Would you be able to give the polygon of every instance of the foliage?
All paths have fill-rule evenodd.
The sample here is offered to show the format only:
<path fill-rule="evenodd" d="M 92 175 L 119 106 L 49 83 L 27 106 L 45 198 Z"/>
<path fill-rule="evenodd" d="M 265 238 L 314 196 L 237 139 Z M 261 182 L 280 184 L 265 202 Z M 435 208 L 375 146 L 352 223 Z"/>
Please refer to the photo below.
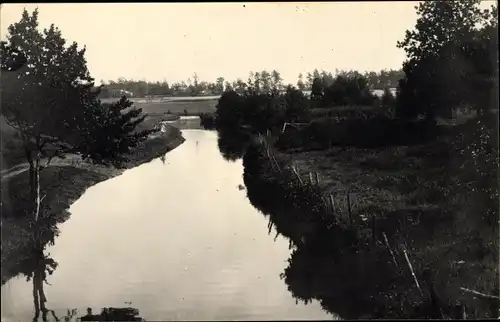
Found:
<path fill-rule="evenodd" d="M 355 105 L 370 105 L 374 103 L 374 96 L 371 92 L 366 78 L 363 76 L 355 73 L 351 75 L 338 75 L 329 86 L 324 88 L 323 106 L 332 106 Z"/>
<path fill-rule="evenodd" d="M 211 130 L 215 128 L 215 115 L 210 113 L 202 113 L 199 115 L 200 119 L 200 124 L 203 128 L 207 130 Z"/>
<path fill-rule="evenodd" d="M 474 216 L 479 216 L 486 225 L 492 227 L 498 227 L 499 213 L 498 201 L 499 199 L 499 188 L 498 184 L 499 168 L 498 115 L 488 114 L 472 120 L 460 127 L 460 129 L 453 139 L 452 144 L 452 150 L 457 159 L 454 166 L 451 170 L 459 174 L 459 180 L 449 184 L 450 188 L 457 193 L 466 197 L 470 204 L 474 204 Z"/>
<path fill-rule="evenodd" d="M 452 110 L 460 105 L 467 104 L 474 106 L 477 110 L 482 111 L 491 105 L 491 94 L 497 83 L 496 78 L 498 74 L 498 58 L 496 54 L 498 40 L 496 33 L 495 11 L 480 10 L 479 6 L 480 0 L 469 0 L 465 1 L 430 1 L 422 2 L 417 8 L 418 19 L 414 30 L 406 32 L 405 39 L 398 43 L 398 47 L 404 49 L 408 58 L 403 67 L 406 76 L 399 82 L 400 92 L 398 103 L 398 115 L 411 118 L 423 115 L 430 119 L 440 116 L 450 117 Z"/>
<path fill-rule="evenodd" d="M 9 68 L 6 61 L 10 57 L 9 53 L 15 50 L 22 52 L 26 58 L 27 64 L 16 71 L 2 72 L 2 113 L 10 124 L 20 131 L 28 155 L 39 153 L 44 154 L 47 146 L 55 147 L 62 153 L 68 152 L 79 153 L 84 157 L 100 163 L 112 162 L 118 165 L 127 159 L 122 156 L 148 136 L 148 131 L 133 133 L 134 129 L 145 118 L 140 116 L 141 110 L 132 108 L 132 103 L 124 99 L 110 105 L 103 104 L 97 99 L 98 91 L 93 91 L 93 81 L 86 66 L 85 49 L 79 49 L 75 42 L 68 46 L 59 29 L 52 25 L 42 32 L 38 31 L 38 13 L 36 9 L 31 16 L 25 10 L 20 21 L 9 27 L 8 42 L 3 42 L 1 47 L 3 60 L 2 65 L 5 70 Z"/>
<path fill-rule="evenodd" d="M 385 88 L 381 100 L 382 106 L 387 107 L 393 107 L 396 101 L 396 99 L 389 89 L 390 88 Z"/>
<path fill-rule="evenodd" d="M 244 93 L 240 95 L 234 91 L 227 91 L 223 93 L 216 107 L 216 121 L 218 129 L 224 129 L 239 130 L 243 127 L 248 127 L 253 131 L 257 133 L 264 133 L 268 130 L 274 130 L 281 129 L 284 122 L 304 122 L 308 120 L 309 116 L 309 102 L 302 91 L 298 90 L 292 86 L 288 86 L 285 93 L 280 93 L 276 88 L 268 92 L 259 92 L 257 88 L 253 87 L 248 88 Z"/>
<path fill-rule="evenodd" d="M 43 198 L 40 185 L 41 160 L 45 157 L 50 161 L 54 156 L 61 157 L 68 153 L 79 154 L 84 159 L 88 159 L 95 163 L 108 164 L 120 167 L 128 160 L 126 156 L 133 148 L 146 139 L 153 130 L 136 131 L 136 126 L 144 120 L 140 109 L 133 108 L 131 102 L 124 98 L 113 104 L 108 105 L 102 104 L 98 98 L 99 90 L 94 90 L 94 84 L 86 65 L 85 48 L 79 49 L 76 41 L 68 46 L 59 29 L 52 25 L 42 32 L 38 30 L 38 13 L 36 9 L 31 15 L 25 9 L 20 20 L 9 26 L 7 40 L 0 43 L 1 65 L 2 69 L 1 80 L 2 115 L 10 126 L 19 131 L 26 160 L 29 164 L 29 179 L 30 203 L 28 209 L 33 236 L 36 242 L 40 244 L 43 231 L 40 221 L 45 217 L 41 205 Z M 25 64 L 20 67 L 19 62 L 24 60 Z"/>
<path fill-rule="evenodd" d="M 212 82 L 210 81 L 200 81 L 195 72 L 192 84 L 190 80 L 170 83 L 165 80 L 163 81 L 150 82 L 142 80 L 134 80 L 122 78 L 106 81 L 101 80 L 101 84 L 104 85 L 100 94 L 100 98 L 118 98 L 124 95 L 128 97 L 169 96 L 191 96 L 220 95 L 224 91 L 230 89 L 235 90 L 238 94 L 242 94 L 250 87 L 255 87 L 262 91 L 276 89 L 280 91 L 286 89 L 286 85 L 278 71 L 274 70 L 270 72 L 264 70 L 256 73 L 250 71 L 250 78 L 245 82 L 241 78 L 231 81 L 225 80 L 221 77 Z M 402 78 L 405 74 L 400 70 L 382 70 L 378 72 L 367 72 L 363 74 L 366 79 L 370 89 L 381 89 L 395 87 L 398 85 L 398 80 Z M 308 73 L 304 78 L 304 74 L 300 73 L 296 85 L 298 89 L 302 91 L 311 90 L 315 78 L 320 78 L 321 87 L 326 88 L 333 82 L 333 78 L 332 72 L 320 71 L 316 70 L 312 73 Z M 352 75 L 356 73 L 351 71 L 340 71 L 336 70 L 334 74 L 341 75 Z"/>
<path fill-rule="evenodd" d="M 437 136 L 439 132 L 438 127 L 431 128 L 424 121 L 416 122 L 391 118 L 384 116 L 376 115 L 369 118 L 322 119 L 313 121 L 306 127 L 293 133 L 286 133 L 280 134 L 277 145 L 280 149 L 301 148 L 306 150 L 327 149 L 336 146 L 351 146 L 367 148 L 376 148 L 401 145 L 410 145 L 421 144 L 430 140 Z"/>

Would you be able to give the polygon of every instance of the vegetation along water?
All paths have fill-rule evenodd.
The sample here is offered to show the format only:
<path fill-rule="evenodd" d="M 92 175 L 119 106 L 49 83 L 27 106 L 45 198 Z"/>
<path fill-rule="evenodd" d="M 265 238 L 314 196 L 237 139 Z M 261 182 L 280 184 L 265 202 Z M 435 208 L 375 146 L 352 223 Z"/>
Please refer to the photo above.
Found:
<path fill-rule="evenodd" d="M 54 25 L 40 32 L 37 12 L 24 11 L 20 20 L 9 27 L 6 41 L 1 42 L 2 201 L 1 208 L 2 321 L 51 320 L 228 320 L 408 318 L 499 318 L 498 70 L 498 7 L 482 10 L 477 0 L 421 2 L 416 8 L 418 21 L 397 45 L 407 54 L 401 70 L 361 73 L 354 71 L 317 71 L 299 77 L 296 85 L 286 85 L 277 70 L 252 72 L 248 80 L 204 82 L 195 74 L 192 81 L 176 83 L 139 81 L 120 79 L 97 86 L 86 65 L 86 49 L 80 49 L 77 43 L 68 44 Z"/>

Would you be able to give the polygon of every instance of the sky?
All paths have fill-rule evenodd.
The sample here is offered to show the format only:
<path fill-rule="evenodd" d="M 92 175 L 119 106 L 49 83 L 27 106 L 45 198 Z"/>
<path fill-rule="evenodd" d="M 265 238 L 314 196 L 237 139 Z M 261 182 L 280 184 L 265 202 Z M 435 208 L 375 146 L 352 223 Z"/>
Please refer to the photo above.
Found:
<path fill-rule="evenodd" d="M 402 2 L 257 3 L 102 3 L 2 4 L 0 16 L 0 35 L 4 40 L 9 25 L 19 20 L 24 7 L 30 12 L 35 8 L 39 7 L 39 22 L 42 29 L 53 23 L 61 30 L 64 38 L 87 48 L 86 56 L 90 72 L 97 81 L 124 78 L 137 80 L 160 81 L 165 80 L 170 82 L 191 79 L 195 71 L 200 79 L 213 81 L 220 76 L 228 80 L 247 79 L 250 71 L 270 70 L 277 69 L 287 83 L 296 83 L 298 73 L 311 72 L 314 68 L 333 72 L 337 69 L 365 71 L 378 71 L 382 69 L 399 69 L 405 58 L 404 50 L 396 48 L 397 40 L 403 40 L 406 29 L 413 29 L 416 21 L 415 2 Z"/>

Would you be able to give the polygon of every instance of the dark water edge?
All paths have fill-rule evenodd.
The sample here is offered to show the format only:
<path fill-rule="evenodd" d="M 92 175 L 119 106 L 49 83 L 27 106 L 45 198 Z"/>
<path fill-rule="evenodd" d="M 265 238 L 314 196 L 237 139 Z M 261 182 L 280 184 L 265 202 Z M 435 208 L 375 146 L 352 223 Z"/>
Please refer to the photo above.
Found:
<path fill-rule="evenodd" d="M 418 272 L 422 293 L 418 290 L 408 269 L 397 269 L 379 231 L 373 235 L 371 225 L 384 228 L 390 241 L 395 222 L 381 218 L 373 221 L 348 223 L 343 218 L 326 207 L 320 188 L 307 183 L 301 184 L 285 161 L 271 162 L 262 144 L 251 144 L 243 155 L 244 177 L 248 197 L 252 204 L 266 216 L 279 233 L 288 238 L 293 249 L 288 266 L 281 276 L 285 281 L 294 297 L 306 303 L 314 299 L 319 301 L 324 309 L 348 319 L 367 318 L 459 318 L 465 309 L 470 316 L 494 316 L 498 310 L 497 299 L 478 301 L 476 307 L 466 307 L 461 304 L 436 304 L 437 299 L 433 283 L 425 277 L 427 272 Z"/>
<path fill-rule="evenodd" d="M 288 261 L 290 263 L 281 276 L 285 280 L 289 290 L 295 298 L 306 303 L 314 299 L 319 301 L 326 311 L 337 314 L 346 319 L 367 318 L 380 318 L 398 315 L 383 307 L 384 301 L 377 298 L 377 294 L 388 291 L 392 283 L 396 282 L 392 277 L 388 257 L 378 253 L 359 253 L 366 245 L 362 244 L 356 230 L 346 228 L 333 216 L 317 205 L 322 205 L 320 192 L 312 185 L 302 185 L 289 174 L 285 180 L 278 180 L 261 150 L 254 146 L 249 148 L 243 159 L 245 169 L 244 180 L 247 187 L 247 195 L 252 204 L 265 215 L 269 217 L 270 225 L 274 225 L 278 232 L 289 239 L 293 251 Z M 383 281 L 393 279 L 390 284 Z"/>

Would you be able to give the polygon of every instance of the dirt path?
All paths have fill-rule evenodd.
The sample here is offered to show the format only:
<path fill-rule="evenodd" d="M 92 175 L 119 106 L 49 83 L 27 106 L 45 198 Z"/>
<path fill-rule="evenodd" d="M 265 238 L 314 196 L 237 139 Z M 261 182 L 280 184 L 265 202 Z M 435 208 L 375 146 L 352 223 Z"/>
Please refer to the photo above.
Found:
<path fill-rule="evenodd" d="M 0 174 L 1 178 L 1 182 L 15 176 L 28 170 L 29 168 L 29 163 L 25 163 L 19 164 L 8 169 L 2 170 Z M 49 165 L 50 166 L 74 165 L 83 162 L 78 155 L 77 155 L 67 155 L 65 159 L 57 158 L 52 159 Z M 41 166 L 46 166 L 48 159 L 44 157 L 41 161 Z"/>

